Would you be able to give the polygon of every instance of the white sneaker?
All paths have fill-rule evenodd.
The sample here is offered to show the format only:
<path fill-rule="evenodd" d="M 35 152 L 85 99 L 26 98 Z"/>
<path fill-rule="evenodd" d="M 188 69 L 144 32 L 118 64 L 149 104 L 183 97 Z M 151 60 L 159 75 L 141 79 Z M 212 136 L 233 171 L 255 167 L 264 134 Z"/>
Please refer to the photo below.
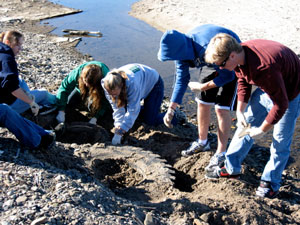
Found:
<path fill-rule="evenodd" d="M 221 167 L 221 165 L 225 160 L 225 153 L 215 153 L 211 158 L 209 163 L 208 166 L 205 167 L 205 171 L 210 171 L 214 169 L 214 167 L 218 166 Z"/>
<path fill-rule="evenodd" d="M 204 145 L 199 144 L 198 141 L 193 141 L 195 142 L 192 142 L 191 146 L 186 150 L 184 150 L 181 152 L 182 156 L 187 156 L 192 155 L 199 152 L 206 151 L 210 149 L 210 143 L 209 141 Z"/>

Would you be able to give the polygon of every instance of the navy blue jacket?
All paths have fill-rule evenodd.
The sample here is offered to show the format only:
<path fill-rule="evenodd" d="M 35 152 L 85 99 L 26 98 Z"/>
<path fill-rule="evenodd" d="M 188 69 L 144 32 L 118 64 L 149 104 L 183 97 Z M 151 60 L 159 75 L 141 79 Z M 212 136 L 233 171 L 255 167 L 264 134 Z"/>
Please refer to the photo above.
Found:
<path fill-rule="evenodd" d="M 238 36 L 232 31 L 223 27 L 218 26 L 210 24 L 205 24 L 207 25 L 202 25 L 195 28 L 186 34 L 181 33 L 175 30 L 170 30 L 165 32 L 162 37 L 160 43 L 160 48 L 158 54 L 158 59 L 161 61 L 171 60 L 175 60 L 176 72 L 176 80 L 174 89 L 172 94 L 171 101 L 176 103 L 181 104 L 183 96 L 187 88 L 187 86 L 190 80 L 190 76 L 189 67 L 195 67 L 199 68 L 203 67 L 207 65 L 204 60 L 205 51 L 210 41 L 216 34 L 221 33 L 226 33 L 232 36 L 239 42 L 241 42 Z M 236 77 L 233 71 L 229 71 L 225 69 L 219 69 L 219 66 L 213 65 L 218 72 L 218 76 L 212 81 L 219 87 L 220 87 L 231 81 Z"/>
<path fill-rule="evenodd" d="M 13 103 L 16 99 L 16 97 L 11 94 L 11 93 L 19 88 L 19 75 L 17 67 L 17 65 L 13 51 L 9 46 L 1 42 L 0 43 L 0 103 L 5 103 L 9 105 Z"/>

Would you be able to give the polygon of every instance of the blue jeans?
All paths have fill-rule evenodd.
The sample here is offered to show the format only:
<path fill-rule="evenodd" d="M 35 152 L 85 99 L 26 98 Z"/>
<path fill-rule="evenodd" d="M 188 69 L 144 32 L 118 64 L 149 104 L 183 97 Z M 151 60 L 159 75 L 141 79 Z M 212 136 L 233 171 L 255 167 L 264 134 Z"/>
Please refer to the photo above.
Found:
<path fill-rule="evenodd" d="M 265 167 L 262 175 L 261 180 L 270 182 L 273 190 L 275 191 L 279 190 L 281 181 L 282 173 L 288 161 L 290 153 L 290 148 L 297 119 L 300 113 L 300 93 L 296 98 L 289 102 L 289 106 L 282 118 L 274 126 L 272 143 L 270 149 L 270 158 Z M 239 174 L 241 171 L 241 164 L 253 145 L 254 141 L 248 134 L 242 138 L 237 137 L 241 129 L 237 129 L 227 151 L 225 165 L 227 171 L 231 174 Z M 257 127 L 261 125 L 273 105 L 272 101 L 267 94 L 258 88 L 253 93 L 245 112 L 245 117 L 250 124 Z"/>
<path fill-rule="evenodd" d="M 163 101 L 164 93 L 164 83 L 161 77 L 159 75 L 159 78 L 157 82 L 149 94 L 144 100 L 144 104 L 143 111 L 144 120 L 146 124 L 156 126 L 162 124 L 163 122 L 164 113 L 160 113 L 160 109 L 162 101 Z"/>
<path fill-rule="evenodd" d="M 9 131 L 13 133 L 20 142 L 23 145 L 31 148 L 35 148 L 36 147 L 40 144 L 41 140 L 41 136 L 43 136 L 49 134 L 49 132 L 45 130 L 31 121 L 26 119 L 21 116 L 16 112 L 9 106 L 5 104 L 1 103 L 0 106 L 0 126 L 2 127 L 6 127 Z"/>
<path fill-rule="evenodd" d="M 161 77 L 159 75 L 159 78 L 157 82 L 149 94 L 144 100 L 144 105 L 142 109 L 143 113 L 144 120 L 146 124 L 154 126 L 157 126 L 164 123 L 163 118 L 166 113 L 160 113 L 160 108 L 163 100 L 164 94 L 164 83 Z M 177 120 L 175 116 L 174 117 L 171 122 L 173 125 L 177 125 Z"/>
<path fill-rule="evenodd" d="M 55 104 L 56 100 L 56 99 L 55 95 L 50 94 L 47 90 L 40 89 L 36 90 L 30 90 L 27 84 L 23 79 L 19 79 L 19 86 L 26 92 L 31 94 L 35 96 L 35 102 L 40 105 L 51 105 Z M 12 108 L 13 109 L 19 113 L 23 113 L 24 112 L 30 108 L 30 105 L 19 99 L 16 99 L 16 101 L 10 105 Z"/>

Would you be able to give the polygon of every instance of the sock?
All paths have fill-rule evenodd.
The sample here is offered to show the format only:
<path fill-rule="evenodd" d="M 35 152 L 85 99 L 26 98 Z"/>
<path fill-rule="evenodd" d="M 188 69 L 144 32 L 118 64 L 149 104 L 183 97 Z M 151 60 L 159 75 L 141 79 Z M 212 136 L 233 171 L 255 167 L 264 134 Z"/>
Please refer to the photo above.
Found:
<path fill-rule="evenodd" d="M 206 145 L 206 144 L 208 140 L 207 139 L 203 140 L 198 139 L 198 143 L 203 146 Z"/>

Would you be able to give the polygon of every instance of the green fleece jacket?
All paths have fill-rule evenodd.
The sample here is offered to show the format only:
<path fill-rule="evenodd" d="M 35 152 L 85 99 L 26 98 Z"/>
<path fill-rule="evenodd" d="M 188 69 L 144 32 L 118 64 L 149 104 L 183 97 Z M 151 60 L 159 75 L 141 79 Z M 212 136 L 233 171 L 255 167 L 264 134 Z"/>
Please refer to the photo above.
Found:
<path fill-rule="evenodd" d="M 102 70 L 102 73 L 104 78 L 109 71 L 109 69 L 104 63 L 97 61 L 91 61 L 89 62 L 84 63 L 73 70 L 65 77 L 60 86 L 56 95 L 56 103 L 59 111 L 60 110 L 65 110 L 67 104 L 68 98 L 68 97 L 72 92 L 75 88 L 80 94 L 79 84 L 78 80 L 82 71 L 85 66 L 91 64 L 95 64 L 99 66 Z M 105 96 L 101 99 L 102 105 L 101 103 L 101 108 L 97 111 L 95 115 L 93 116 L 97 118 L 97 119 L 105 113 L 105 112 L 110 106 L 105 97 Z M 99 85 L 101 85 L 100 82 Z"/>

